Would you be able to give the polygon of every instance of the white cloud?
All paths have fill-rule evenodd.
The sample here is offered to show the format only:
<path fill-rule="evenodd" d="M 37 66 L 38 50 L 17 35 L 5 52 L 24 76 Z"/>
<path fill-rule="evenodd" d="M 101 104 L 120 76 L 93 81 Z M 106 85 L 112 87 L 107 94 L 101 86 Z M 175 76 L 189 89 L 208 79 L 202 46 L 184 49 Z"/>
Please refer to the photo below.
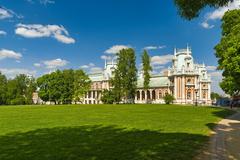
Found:
<path fill-rule="evenodd" d="M 47 67 L 45 68 L 52 69 L 57 69 L 55 68 L 66 66 L 69 62 L 65 60 L 63 60 L 59 58 L 57 59 L 51 60 L 47 60 L 42 63 Z"/>
<path fill-rule="evenodd" d="M 79 67 L 82 69 L 88 69 L 90 67 L 87 65 L 83 65 Z"/>
<path fill-rule="evenodd" d="M 88 69 L 95 66 L 95 64 L 94 63 L 90 63 L 87 65 L 83 65 L 79 67 L 83 69 Z"/>
<path fill-rule="evenodd" d="M 22 74 L 35 76 L 36 75 L 36 71 L 34 70 L 25 69 L 17 68 L 9 68 L 11 69 L 7 68 L 0 68 L 0 71 L 9 78 L 13 78 L 17 75 Z"/>
<path fill-rule="evenodd" d="M 18 60 L 22 58 L 22 54 L 20 53 L 18 53 L 14 51 L 5 49 L 1 49 L 0 52 L 0 60 L 8 58 L 13 59 L 14 59 Z"/>
<path fill-rule="evenodd" d="M 90 68 L 90 71 L 88 72 L 93 73 L 99 73 L 103 71 L 103 69 L 99 67 L 94 67 Z"/>
<path fill-rule="evenodd" d="M 104 52 L 107 54 L 115 54 L 119 53 L 122 49 L 126 49 L 130 48 L 129 44 L 128 46 L 124 45 L 115 45 L 113 46 Z"/>
<path fill-rule="evenodd" d="M 36 67 L 40 67 L 43 66 L 39 63 L 34 63 L 33 65 Z"/>
<path fill-rule="evenodd" d="M 147 50 L 154 50 L 166 48 L 166 46 L 164 45 L 162 46 L 148 46 L 143 49 Z"/>
<path fill-rule="evenodd" d="M 105 60 L 109 60 L 113 57 L 109 56 L 103 55 L 102 54 L 101 59 Z"/>
<path fill-rule="evenodd" d="M 0 30 L 0 35 L 7 35 L 7 32 Z"/>
<path fill-rule="evenodd" d="M 63 26 L 55 25 L 50 25 L 32 24 L 27 24 L 29 25 L 23 24 L 18 24 L 16 29 L 15 32 L 17 34 L 26 38 L 35 38 L 50 37 L 54 38 L 60 42 L 67 44 L 75 43 L 75 41 L 74 39 L 70 37 L 68 32 Z"/>
<path fill-rule="evenodd" d="M 212 76 L 210 77 L 222 77 L 222 72 L 220 71 L 214 71 L 216 72 L 212 72 L 208 73 Z"/>
<path fill-rule="evenodd" d="M 214 25 L 209 25 L 209 21 L 214 20 L 220 19 L 224 16 L 225 12 L 229 11 L 230 10 L 239 9 L 240 7 L 240 0 L 235 0 L 232 2 L 230 2 L 227 6 L 221 7 L 220 8 L 215 10 L 212 12 L 207 13 L 205 16 L 205 21 L 201 23 L 201 26 L 205 28 L 209 29 L 214 27 Z"/>
<path fill-rule="evenodd" d="M 169 54 L 161 56 L 155 56 L 151 57 L 151 61 L 152 65 L 164 65 L 172 61 L 173 55 Z"/>
<path fill-rule="evenodd" d="M 14 17 L 13 16 L 13 11 L 10 10 L 3 7 L 0 7 L 0 19 L 5 19 Z"/>
<path fill-rule="evenodd" d="M 45 5 L 50 4 L 54 4 L 55 2 L 55 0 L 24 0 L 32 4 L 36 1 L 37 1 L 41 4 Z"/>
<path fill-rule="evenodd" d="M 50 4 L 54 4 L 56 2 L 53 0 L 40 0 L 40 3 L 45 5 Z"/>
<path fill-rule="evenodd" d="M 218 68 L 215 66 L 208 66 L 205 68 L 209 71 L 214 71 Z"/>
<path fill-rule="evenodd" d="M 201 26 L 206 29 L 210 29 L 214 27 L 214 25 L 211 25 L 209 24 L 205 21 L 201 23 Z"/>

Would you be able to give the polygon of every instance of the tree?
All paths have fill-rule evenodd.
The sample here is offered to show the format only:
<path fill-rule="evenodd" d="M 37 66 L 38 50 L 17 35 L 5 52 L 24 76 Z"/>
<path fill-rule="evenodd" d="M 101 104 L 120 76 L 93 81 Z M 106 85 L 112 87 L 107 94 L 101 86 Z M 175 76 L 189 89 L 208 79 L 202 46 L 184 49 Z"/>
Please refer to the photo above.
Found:
<path fill-rule="evenodd" d="M 212 92 L 211 95 L 211 100 L 217 100 L 221 98 L 221 97 L 218 93 Z"/>
<path fill-rule="evenodd" d="M 91 81 L 87 74 L 82 70 L 75 70 L 74 73 L 74 85 L 73 83 L 74 89 L 74 96 L 73 94 L 74 101 L 82 101 L 82 99 L 84 96 L 89 90 L 91 86 Z"/>
<path fill-rule="evenodd" d="M 36 80 L 33 78 L 28 78 L 26 82 L 27 82 L 27 86 L 25 96 L 26 100 L 26 104 L 33 104 L 33 98 L 32 100 L 33 96 L 33 93 L 36 91 L 37 87 Z"/>
<path fill-rule="evenodd" d="M 72 102 L 74 93 L 74 70 L 70 69 L 68 70 L 64 70 L 62 71 L 63 77 L 63 84 L 62 89 L 61 100 L 63 104 L 70 104 Z"/>
<path fill-rule="evenodd" d="M 45 74 L 47 75 L 44 75 L 38 78 L 37 81 L 37 85 L 39 88 L 38 94 L 41 99 L 46 102 L 49 101 L 50 101 L 50 100 L 49 96 L 50 97 L 49 93 L 50 87 L 50 83 L 51 79 L 50 78 L 50 74 Z"/>
<path fill-rule="evenodd" d="M 175 100 L 174 96 L 170 94 L 166 94 L 163 98 L 165 102 L 165 104 L 173 104 L 174 100 Z"/>
<path fill-rule="evenodd" d="M 110 84 L 113 86 L 112 93 L 114 96 L 114 102 L 118 103 L 117 104 L 122 101 L 123 92 L 122 87 L 122 82 L 121 84 L 122 78 L 120 76 L 120 71 L 116 69 L 114 72 L 114 77 L 115 78 L 111 79 Z"/>
<path fill-rule="evenodd" d="M 35 81 L 34 79 L 23 74 L 19 74 L 21 75 L 17 75 L 14 79 L 10 80 L 8 80 L 7 87 L 7 99 L 6 103 L 8 104 L 17 105 L 32 104 L 32 95 L 35 90 L 36 90 L 36 86 Z"/>
<path fill-rule="evenodd" d="M 6 104 L 6 100 L 7 96 L 6 91 L 7 93 L 7 79 L 5 75 L 3 75 L 0 71 L 0 105 Z"/>
<path fill-rule="evenodd" d="M 230 2 L 233 2 L 233 0 L 174 0 L 175 3 L 178 9 L 180 15 L 185 18 L 189 20 L 190 20 L 198 16 L 201 10 L 207 6 L 213 7 L 217 8 L 225 6 Z"/>
<path fill-rule="evenodd" d="M 240 42 L 240 10 L 234 10 L 226 12 L 222 20 L 222 37 L 220 42 L 215 48 L 216 54 L 215 52 L 219 64 L 218 69 L 223 70 L 223 80 L 220 84 L 221 88 L 227 93 L 233 96 L 238 95 L 240 95 Z"/>
<path fill-rule="evenodd" d="M 76 71 L 69 69 L 71 70 L 64 70 L 62 71 L 58 70 L 55 72 L 50 73 L 52 74 L 47 74 L 42 76 L 37 79 L 37 84 L 39 88 L 39 97 L 44 101 L 48 101 L 55 102 L 55 104 L 70 104 L 73 100 L 76 101 L 81 101 L 81 99 L 90 88 L 91 82 L 89 78 L 83 70 L 74 70 Z"/>
<path fill-rule="evenodd" d="M 133 103 L 134 101 L 136 91 L 137 79 L 137 74 L 136 61 L 135 52 L 133 49 L 129 48 L 130 49 L 124 49 L 120 51 L 117 55 L 117 69 L 115 70 L 114 77 L 112 81 L 112 83 L 114 94 L 117 94 L 117 98 L 116 99 L 120 101 L 120 100 L 124 100 L 125 103 Z"/>
<path fill-rule="evenodd" d="M 150 77 L 151 79 L 150 74 L 150 73 L 152 70 L 150 59 L 150 57 L 145 49 L 142 56 L 143 73 L 144 80 L 144 84 L 143 85 L 145 90 L 149 89 Z"/>
<path fill-rule="evenodd" d="M 101 101 L 105 104 L 112 104 L 116 101 L 115 98 L 116 100 L 114 92 L 111 90 L 104 90 L 102 94 Z"/>

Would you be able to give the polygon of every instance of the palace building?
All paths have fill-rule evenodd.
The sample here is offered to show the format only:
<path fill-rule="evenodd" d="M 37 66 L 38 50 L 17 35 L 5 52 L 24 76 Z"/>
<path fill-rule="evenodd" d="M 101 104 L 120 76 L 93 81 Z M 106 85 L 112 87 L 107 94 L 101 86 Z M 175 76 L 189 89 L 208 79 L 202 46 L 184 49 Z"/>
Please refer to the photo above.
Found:
<path fill-rule="evenodd" d="M 143 75 L 139 72 L 137 83 L 137 90 L 135 98 L 135 103 L 140 103 L 138 104 L 149 102 L 156 104 L 160 104 L 164 103 L 163 97 L 167 94 L 172 94 L 175 98 L 175 104 L 192 104 L 196 103 L 204 105 L 208 105 L 211 104 L 211 100 L 210 96 L 211 92 L 211 78 L 207 71 L 205 64 L 195 64 L 193 58 L 191 49 L 188 46 L 187 49 L 174 49 L 174 53 L 171 67 L 167 68 L 169 69 L 161 75 L 152 75 L 150 80 L 149 89 L 144 91 L 143 86 Z M 112 77 L 113 77 L 113 73 L 116 68 L 116 64 L 113 60 L 110 62 L 105 61 L 105 66 L 103 72 L 99 73 L 91 74 L 89 76 L 92 82 L 91 89 L 85 96 L 84 100 L 84 104 L 101 104 L 101 94 L 103 90 L 107 89 L 111 89 L 109 82 Z"/>

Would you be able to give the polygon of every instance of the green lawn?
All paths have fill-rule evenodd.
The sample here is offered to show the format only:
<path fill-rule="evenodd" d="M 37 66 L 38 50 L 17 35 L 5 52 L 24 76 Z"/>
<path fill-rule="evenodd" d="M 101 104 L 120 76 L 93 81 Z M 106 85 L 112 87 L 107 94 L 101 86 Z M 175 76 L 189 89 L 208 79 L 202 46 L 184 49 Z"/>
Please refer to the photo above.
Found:
<path fill-rule="evenodd" d="M 215 108 L 168 105 L 73 105 L 65 106 L 17 106 L 0 107 L 0 160 L 111 160 L 157 160 L 162 159 L 171 160 L 187 160 L 193 158 L 208 140 L 210 131 L 214 124 L 224 117 L 231 114 L 232 111 Z"/>

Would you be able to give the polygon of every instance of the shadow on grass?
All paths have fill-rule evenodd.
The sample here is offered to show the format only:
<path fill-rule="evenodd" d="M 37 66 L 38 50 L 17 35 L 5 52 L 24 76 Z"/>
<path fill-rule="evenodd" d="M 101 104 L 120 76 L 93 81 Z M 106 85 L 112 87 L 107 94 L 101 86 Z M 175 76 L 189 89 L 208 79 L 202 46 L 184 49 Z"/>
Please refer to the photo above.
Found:
<path fill-rule="evenodd" d="M 198 153 L 196 153 L 209 138 L 206 136 L 183 133 L 163 133 L 155 131 L 143 130 L 127 130 L 123 128 L 118 128 L 114 126 L 109 126 L 105 127 L 101 126 L 81 126 L 83 127 L 65 128 L 41 129 L 24 133 L 15 133 L 3 136 L 0 137 L 0 159 L 3 160 L 161 160 L 159 159 L 172 160 L 178 159 L 185 160 L 191 159 Z"/>
<path fill-rule="evenodd" d="M 227 118 L 235 113 L 238 113 L 236 111 L 228 109 L 222 109 L 224 110 L 214 111 L 212 114 L 215 116 L 223 119 L 226 118 Z M 213 131 L 214 131 L 216 126 L 217 126 L 218 122 L 214 122 L 216 123 L 210 123 L 206 124 L 207 127 Z"/>
<path fill-rule="evenodd" d="M 213 112 L 213 115 L 217 117 L 224 118 L 225 118 L 229 116 L 234 114 L 235 112 L 236 114 L 236 111 L 228 109 L 224 109 L 217 111 Z"/>

